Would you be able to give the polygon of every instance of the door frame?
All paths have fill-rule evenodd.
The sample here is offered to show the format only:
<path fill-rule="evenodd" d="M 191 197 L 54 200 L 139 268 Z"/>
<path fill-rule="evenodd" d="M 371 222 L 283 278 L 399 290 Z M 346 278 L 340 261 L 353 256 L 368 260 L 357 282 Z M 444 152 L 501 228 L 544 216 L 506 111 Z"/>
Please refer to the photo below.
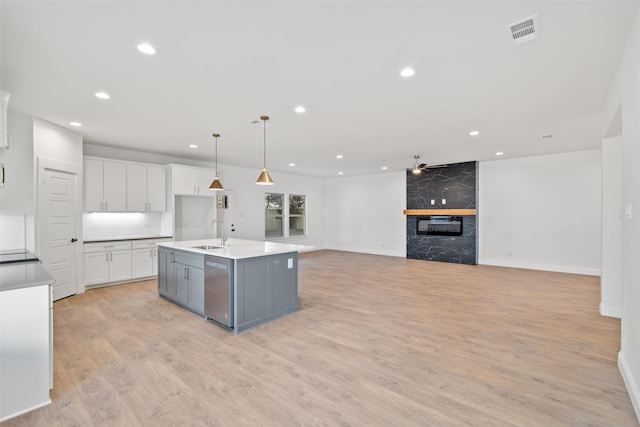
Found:
<path fill-rule="evenodd" d="M 43 157 L 37 157 L 36 196 L 36 210 L 35 243 L 38 256 L 44 252 L 45 248 L 45 243 L 40 239 L 41 231 L 45 226 L 44 221 L 45 219 L 42 210 L 42 206 L 47 202 L 43 199 L 46 193 L 44 189 L 43 179 L 45 170 L 50 170 L 69 174 L 74 176 L 76 181 L 75 190 L 76 205 L 75 220 L 75 232 L 78 240 L 75 248 L 76 266 L 75 276 L 76 282 L 76 294 L 82 293 L 86 290 L 82 279 L 83 275 L 83 249 L 82 225 L 83 221 L 82 214 L 83 210 L 82 171 L 82 165 L 75 164 Z"/>

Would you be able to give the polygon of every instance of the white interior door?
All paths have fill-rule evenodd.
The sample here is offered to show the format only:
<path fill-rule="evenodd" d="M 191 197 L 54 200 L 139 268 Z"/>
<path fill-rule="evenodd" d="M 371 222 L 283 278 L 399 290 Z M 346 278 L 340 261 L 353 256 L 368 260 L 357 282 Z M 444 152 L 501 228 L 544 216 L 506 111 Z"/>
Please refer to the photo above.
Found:
<path fill-rule="evenodd" d="M 39 238 L 41 250 L 39 256 L 44 266 L 54 278 L 56 282 L 53 287 L 53 299 L 57 300 L 77 293 L 76 227 L 77 185 L 77 174 L 65 172 L 45 168 L 40 179 L 41 202 L 39 208 L 40 225 Z"/>

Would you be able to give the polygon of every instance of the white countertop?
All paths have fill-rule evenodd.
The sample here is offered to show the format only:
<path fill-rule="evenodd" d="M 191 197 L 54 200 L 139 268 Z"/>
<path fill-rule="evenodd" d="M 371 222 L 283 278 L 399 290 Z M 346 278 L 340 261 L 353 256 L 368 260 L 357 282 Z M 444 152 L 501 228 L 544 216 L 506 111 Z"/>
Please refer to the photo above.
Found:
<path fill-rule="evenodd" d="M 252 258 L 276 254 L 305 251 L 313 249 L 313 246 L 271 242 L 267 241 L 258 241 L 238 239 L 228 239 L 223 247 L 214 249 L 204 249 L 196 248 L 196 246 L 212 245 L 219 246 L 221 242 L 219 238 L 211 239 L 185 241 L 167 242 L 159 243 L 158 246 L 168 248 L 181 250 L 201 254 L 218 256 L 231 259 L 239 259 Z"/>
<path fill-rule="evenodd" d="M 39 261 L 32 261 L 30 262 L 13 263 L 0 265 L 0 291 L 5 291 L 45 285 L 51 285 L 55 283 L 55 279 L 49 274 Z"/>

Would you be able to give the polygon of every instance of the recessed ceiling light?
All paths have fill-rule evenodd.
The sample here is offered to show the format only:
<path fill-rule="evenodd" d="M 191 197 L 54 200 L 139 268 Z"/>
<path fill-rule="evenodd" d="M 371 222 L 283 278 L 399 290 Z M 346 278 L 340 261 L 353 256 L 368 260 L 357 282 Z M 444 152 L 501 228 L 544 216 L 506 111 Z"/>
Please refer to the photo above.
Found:
<path fill-rule="evenodd" d="M 79 122 L 71 121 L 73 122 L 69 122 L 70 125 L 76 127 L 80 127 L 83 125 Z"/>
<path fill-rule="evenodd" d="M 414 75 L 415 74 L 415 70 L 414 69 L 410 67 L 405 67 L 400 73 L 401 76 L 407 78 L 405 77 L 410 77 Z"/>
<path fill-rule="evenodd" d="M 336 156 L 337 159 L 342 159 L 343 157 L 343 155 L 339 154 L 337 155 Z"/>
<path fill-rule="evenodd" d="M 295 107 L 294 111 L 297 113 L 302 113 L 306 112 L 306 108 L 303 106 L 299 106 Z"/>
<path fill-rule="evenodd" d="M 496 154 L 495 152 L 496 156 L 501 156 L 505 153 L 501 152 L 496 152 Z"/>
<path fill-rule="evenodd" d="M 142 43 L 137 46 L 138 50 L 143 53 L 149 55 L 153 55 L 157 52 L 156 51 L 154 47 L 147 43 Z"/>
<path fill-rule="evenodd" d="M 194 144 L 190 144 L 189 147 L 190 148 L 194 149 L 199 147 L 197 146 L 199 145 Z"/>
<path fill-rule="evenodd" d="M 97 98 L 104 99 L 110 99 L 110 95 L 105 92 L 99 91 L 101 92 L 96 92 L 95 95 Z"/>
<path fill-rule="evenodd" d="M 294 167 L 295 165 L 295 163 L 289 163 L 289 166 Z"/>
<path fill-rule="evenodd" d="M 480 132 L 477 130 L 473 130 L 469 132 L 470 137 L 471 136 L 475 136 L 479 135 Z"/>
<path fill-rule="evenodd" d="M 337 173 L 340 175 L 343 175 L 343 172 L 342 171 Z"/>
<path fill-rule="evenodd" d="M 382 170 L 386 170 L 389 168 L 386 166 L 382 166 L 381 168 Z"/>

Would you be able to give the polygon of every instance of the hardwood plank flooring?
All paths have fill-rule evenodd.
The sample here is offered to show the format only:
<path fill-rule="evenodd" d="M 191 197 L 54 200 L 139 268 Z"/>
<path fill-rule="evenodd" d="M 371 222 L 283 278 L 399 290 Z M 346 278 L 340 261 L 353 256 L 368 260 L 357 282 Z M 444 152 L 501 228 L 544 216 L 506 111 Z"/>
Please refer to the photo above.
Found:
<path fill-rule="evenodd" d="M 95 289 L 54 303 L 55 373 L 52 404 L 1 424 L 5 426 L 457 426 L 635 426 L 639 425 L 616 364 L 621 321 L 598 315 L 599 283 L 598 277 L 494 267 L 457 265 L 334 251 L 317 251 L 299 256 L 299 312 L 236 336 L 157 296 L 156 280 Z"/>

